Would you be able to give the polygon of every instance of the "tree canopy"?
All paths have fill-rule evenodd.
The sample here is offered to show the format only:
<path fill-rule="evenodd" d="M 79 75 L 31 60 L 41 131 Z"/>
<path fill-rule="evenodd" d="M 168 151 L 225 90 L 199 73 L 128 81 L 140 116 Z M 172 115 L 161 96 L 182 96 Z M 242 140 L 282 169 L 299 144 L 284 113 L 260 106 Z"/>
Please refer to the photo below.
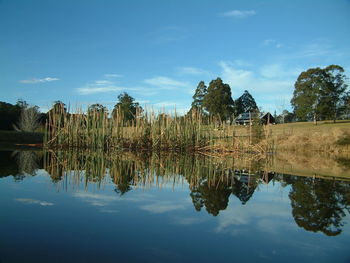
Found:
<path fill-rule="evenodd" d="M 223 120 L 228 118 L 232 115 L 233 111 L 233 106 L 234 104 L 231 95 L 231 89 L 229 85 L 224 83 L 223 82 L 220 77 L 215 80 L 211 81 L 207 90 L 207 94 L 204 97 L 203 102 L 203 106 L 206 111 L 211 115 L 218 116 Z"/>
<path fill-rule="evenodd" d="M 135 99 L 128 94 L 129 93 L 124 92 L 118 96 L 118 101 L 114 107 L 112 114 L 115 119 L 119 113 L 123 116 L 123 121 L 125 122 L 133 120 L 136 118 L 138 108 L 140 110 L 142 109 L 137 102 L 134 102 Z"/>
<path fill-rule="evenodd" d="M 246 89 L 243 94 L 236 100 L 235 101 L 235 115 L 238 115 L 242 113 L 251 112 L 257 111 L 258 109 L 257 105 L 254 98 L 253 97 Z"/>
<path fill-rule="evenodd" d="M 298 118 L 302 120 L 308 120 L 313 119 L 315 123 L 319 119 L 333 118 L 334 122 L 344 107 L 344 102 L 347 94 L 346 92 L 347 86 L 345 83 L 345 78 L 344 69 L 337 65 L 331 65 L 323 69 L 321 68 L 312 68 L 300 74 L 295 84 L 295 88 L 293 93 L 293 97 L 291 101 L 295 113 Z"/>
<path fill-rule="evenodd" d="M 205 81 L 200 81 L 195 91 L 195 93 L 192 98 L 193 98 L 193 101 L 191 105 L 191 110 L 195 109 L 196 110 L 202 111 L 203 109 L 203 101 L 205 97 L 207 94 L 207 87 L 204 82 Z"/>

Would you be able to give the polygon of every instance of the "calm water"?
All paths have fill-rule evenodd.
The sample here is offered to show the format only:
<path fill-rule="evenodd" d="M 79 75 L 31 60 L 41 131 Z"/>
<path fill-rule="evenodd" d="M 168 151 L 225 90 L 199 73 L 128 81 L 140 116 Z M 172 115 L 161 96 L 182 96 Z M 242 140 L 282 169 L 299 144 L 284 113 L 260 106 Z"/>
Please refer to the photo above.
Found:
<path fill-rule="evenodd" d="M 285 174 L 271 170 L 271 161 L 222 159 L 199 156 L 142 156 L 129 153 L 108 155 L 100 153 L 34 152 L 22 151 L 18 152 L 0 152 L 0 262 L 216 262 L 350 262 L 350 215 L 350 182 L 343 179 L 326 179 Z"/>

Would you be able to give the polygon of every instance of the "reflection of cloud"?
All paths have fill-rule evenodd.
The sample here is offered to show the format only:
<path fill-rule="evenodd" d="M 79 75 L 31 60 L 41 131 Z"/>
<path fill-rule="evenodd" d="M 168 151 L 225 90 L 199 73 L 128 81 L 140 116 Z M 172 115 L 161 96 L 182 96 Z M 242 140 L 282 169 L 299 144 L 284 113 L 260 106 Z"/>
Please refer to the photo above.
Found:
<path fill-rule="evenodd" d="M 117 213 L 118 211 L 119 210 L 107 209 L 101 209 L 100 212 L 105 213 Z"/>
<path fill-rule="evenodd" d="M 143 210 L 145 210 L 149 212 L 158 214 L 159 213 L 163 213 L 177 210 L 181 210 L 185 209 L 185 205 L 184 203 L 176 202 L 176 203 L 168 201 L 157 201 L 156 203 L 144 205 L 140 207 Z"/>
<path fill-rule="evenodd" d="M 73 194 L 74 197 L 80 198 L 91 205 L 96 206 L 106 206 L 113 201 L 117 200 L 118 198 L 115 196 L 99 194 L 86 192 L 78 192 Z"/>
<path fill-rule="evenodd" d="M 205 221 L 209 220 L 209 217 L 178 217 L 180 218 L 176 218 L 174 223 L 176 224 L 183 225 L 191 225 L 201 223 Z"/>
<path fill-rule="evenodd" d="M 241 228 L 244 224 L 250 227 L 253 226 L 264 232 L 274 233 L 278 232 L 282 228 L 284 229 L 294 227 L 294 221 L 288 221 L 290 218 L 290 210 L 285 207 L 278 204 L 268 203 L 256 203 L 254 204 L 249 204 L 245 206 L 236 206 L 235 208 L 229 207 L 223 212 L 219 218 L 219 223 L 215 230 L 217 232 L 229 232 L 235 235 L 245 230 Z M 235 228 L 231 229 L 232 226 L 240 226 L 240 228 Z"/>
<path fill-rule="evenodd" d="M 34 199 L 26 198 L 16 198 L 15 200 L 22 203 L 29 204 L 38 204 L 42 206 L 53 206 L 54 204 L 54 203 L 43 201 L 38 200 Z"/>

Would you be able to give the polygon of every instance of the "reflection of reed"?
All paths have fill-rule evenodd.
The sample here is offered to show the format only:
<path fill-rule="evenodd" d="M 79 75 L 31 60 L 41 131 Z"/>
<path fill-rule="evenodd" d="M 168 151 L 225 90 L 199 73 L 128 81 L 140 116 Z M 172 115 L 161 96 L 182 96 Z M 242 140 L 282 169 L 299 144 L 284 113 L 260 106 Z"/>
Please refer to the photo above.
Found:
<path fill-rule="evenodd" d="M 217 187 L 222 184 L 231 185 L 233 176 L 239 179 L 247 176 L 251 179 L 246 183 L 251 186 L 256 186 L 258 180 L 262 177 L 262 172 L 264 163 L 260 160 L 247 159 L 242 161 L 237 165 L 237 160 L 230 158 L 224 159 L 198 155 L 176 155 L 138 154 L 127 152 L 114 155 L 108 155 L 102 151 L 80 152 L 56 152 L 50 151 L 45 154 L 44 168 L 52 177 L 53 181 L 60 181 L 65 175 L 69 174 L 73 175 L 72 183 L 77 184 L 83 181 L 86 187 L 89 182 L 101 184 L 111 180 L 116 185 L 118 193 L 122 194 L 131 189 L 131 186 L 137 188 L 144 188 L 155 187 L 159 188 L 168 187 L 174 187 L 178 185 L 182 185 L 187 182 L 191 188 L 196 187 L 205 181 L 208 187 Z M 247 169 L 241 169 L 243 165 Z"/>

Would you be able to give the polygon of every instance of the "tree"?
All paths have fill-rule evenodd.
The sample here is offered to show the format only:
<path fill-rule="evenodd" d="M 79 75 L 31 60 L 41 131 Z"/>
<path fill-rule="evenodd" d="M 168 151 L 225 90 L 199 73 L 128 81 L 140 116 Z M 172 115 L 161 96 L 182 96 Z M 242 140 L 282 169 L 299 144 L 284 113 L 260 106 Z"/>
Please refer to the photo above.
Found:
<path fill-rule="evenodd" d="M 330 65 L 324 69 L 326 76 L 325 82 L 320 91 L 321 100 L 321 114 L 326 118 L 330 118 L 335 122 L 340 113 L 344 110 L 342 106 L 347 94 L 346 93 L 347 86 L 345 83 L 345 79 L 346 77 L 344 73 L 344 69 L 337 65 Z"/>
<path fill-rule="evenodd" d="M 231 89 L 229 85 L 222 82 L 221 77 L 211 81 L 208 88 L 207 93 L 204 97 L 203 101 L 203 105 L 204 109 L 208 111 L 210 115 L 219 116 L 223 120 L 228 118 L 232 115 L 233 111 L 233 101 L 231 95 Z"/>
<path fill-rule="evenodd" d="M 22 109 L 18 124 L 15 128 L 17 130 L 24 132 L 34 132 L 40 125 L 40 114 L 38 108 L 38 106 L 34 106 L 30 107 L 26 106 L 28 107 L 22 108 Z"/>
<path fill-rule="evenodd" d="M 13 105 L 9 103 L 4 102 L 0 102 L 0 129 L 5 130 L 11 130 L 14 128 L 14 124 L 16 124 L 18 122 L 20 114 L 21 114 L 21 108 L 17 105 Z"/>
<path fill-rule="evenodd" d="M 102 114 L 103 113 L 108 114 L 108 109 L 101 104 L 100 104 L 96 103 L 98 104 L 93 104 L 88 107 L 88 114 L 94 113 L 98 113 Z"/>
<path fill-rule="evenodd" d="M 207 93 L 207 87 L 204 82 L 205 81 L 200 81 L 195 91 L 195 93 L 192 98 L 193 98 L 193 101 L 191 105 L 191 110 L 193 109 L 201 111 L 203 110 L 203 101 Z"/>
<path fill-rule="evenodd" d="M 115 119 L 120 113 L 123 117 L 123 121 L 126 122 L 136 119 L 137 111 L 142 109 L 137 102 L 134 102 L 134 98 L 129 95 L 128 93 L 124 92 L 118 96 L 118 101 L 116 105 L 114 107 L 112 114 Z"/>
<path fill-rule="evenodd" d="M 258 109 L 257 105 L 254 98 L 253 97 L 246 89 L 243 94 L 235 101 L 235 115 L 237 115 L 237 116 L 242 113 L 251 112 L 257 111 Z"/>
<path fill-rule="evenodd" d="M 67 112 L 66 103 L 65 105 L 62 101 L 58 100 L 56 101 L 54 101 L 54 103 L 52 107 L 49 111 L 51 114 L 66 114 Z"/>
<path fill-rule="evenodd" d="M 317 124 L 317 120 L 326 118 L 332 116 L 334 122 L 341 110 L 340 105 L 346 94 L 347 85 L 345 83 L 345 77 L 343 68 L 337 65 L 331 65 L 323 69 L 319 68 L 312 68 L 300 74 L 296 82 L 291 103 L 294 109 L 295 114 L 299 119 L 306 120 L 313 119 L 315 124 Z"/>

